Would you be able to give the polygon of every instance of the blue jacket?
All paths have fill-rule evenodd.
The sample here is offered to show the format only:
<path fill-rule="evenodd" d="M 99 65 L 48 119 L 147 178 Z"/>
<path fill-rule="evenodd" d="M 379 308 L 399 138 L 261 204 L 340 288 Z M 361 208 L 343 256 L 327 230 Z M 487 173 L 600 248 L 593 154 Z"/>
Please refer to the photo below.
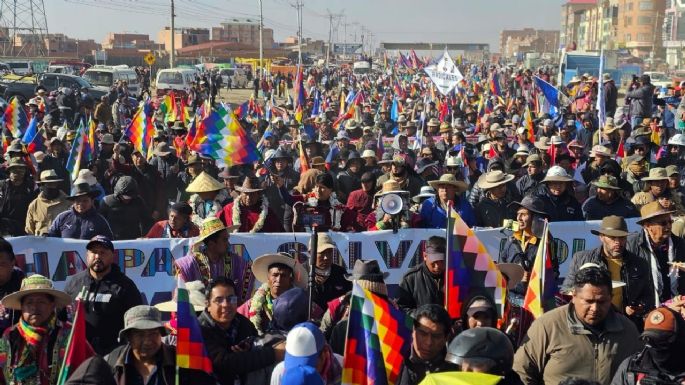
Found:
<path fill-rule="evenodd" d="M 48 232 L 48 236 L 52 237 L 56 237 L 77 239 L 88 240 L 97 235 L 104 235 L 113 240 L 113 234 L 109 224 L 106 219 L 93 208 L 82 214 L 75 213 L 73 207 L 68 210 L 61 213 L 54 220 Z"/>
<path fill-rule="evenodd" d="M 446 228 L 447 220 L 447 212 L 435 201 L 440 198 L 432 197 L 423 202 L 420 212 L 421 220 L 424 228 L 438 228 L 442 229 Z M 457 198 L 455 202 L 455 209 L 465 223 L 470 227 L 476 226 L 475 215 L 473 209 L 466 199 L 461 198 Z"/>

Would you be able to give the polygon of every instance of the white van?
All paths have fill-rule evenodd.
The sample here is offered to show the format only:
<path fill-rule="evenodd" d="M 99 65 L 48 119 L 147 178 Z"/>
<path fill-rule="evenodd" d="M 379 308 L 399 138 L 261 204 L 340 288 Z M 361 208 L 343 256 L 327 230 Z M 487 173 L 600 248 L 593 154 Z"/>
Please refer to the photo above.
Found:
<path fill-rule="evenodd" d="M 141 85 L 138 79 L 136 72 L 126 65 L 109 66 L 101 65 L 97 65 L 90 68 L 82 75 L 85 79 L 95 86 L 106 87 L 108 89 L 119 81 L 126 81 L 127 83 L 129 92 L 132 96 L 139 97 L 141 93 Z"/>
<path fill-rule="evenodd" d="M 18 75 L 22 75 L 35 74 L 35 70 L 32 61 L 11 61 L 7 63 L 12 71 L 13 72 Z"/>
<path fill-rule="evenodd" d="M 162 69 L 158 71 L 156 78 L 156 95 L 163 95 L 171 90 L 188 92 L 192 86 L 192 82 L 195 81 L 197 72 L 195 69 L 179 68 L 175 68 L 171 69 Z"/>
<path fill-rule="evenodd" d="M 219 71 L 222 78 L 222 86 L 227 86 L 229 77 L 231 80 L 231 88 L 248 88 L 248 82 L 246 74 L 244 69 L 240 68 L 224 68 Z"/>

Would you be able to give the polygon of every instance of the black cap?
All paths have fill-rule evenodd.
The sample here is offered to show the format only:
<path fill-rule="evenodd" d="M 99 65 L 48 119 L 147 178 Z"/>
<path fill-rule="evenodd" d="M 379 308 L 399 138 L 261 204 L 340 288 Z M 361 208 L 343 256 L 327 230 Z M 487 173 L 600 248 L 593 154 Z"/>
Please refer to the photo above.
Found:
<path fill-rule="evenodd" d="M 101 235 L 97 235 L 92 238 L 91 239 L 86 246 L 86 249 L 89 250 L 94 246 L 97 245 L 101 245 L 108 249 L 112 250 L 113 251 L 115 250 L 112 242 L 107 236 Z"/>

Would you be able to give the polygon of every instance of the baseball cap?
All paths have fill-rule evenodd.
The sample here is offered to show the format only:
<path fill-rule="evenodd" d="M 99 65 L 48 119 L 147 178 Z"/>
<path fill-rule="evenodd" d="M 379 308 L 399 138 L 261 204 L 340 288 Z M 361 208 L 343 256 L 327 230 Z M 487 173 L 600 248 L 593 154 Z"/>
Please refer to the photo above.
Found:
<path fill-rule="evenodd" d="M 297 366 L 307 366 L 316 367 L 319 356 L 325 345 L 325 339 L 323 334 L 320 329 L 310 322 L 303 322 L 294 326 L 287 335 L 286 342 L 284 364 L 285 371 L 288 371 Z"/>
<path fill-rule="evenodd" d="M 94 246 L 97 245 L 101 245 L 108 249 L 112 250 L 113 251 L 115 250 L 112 242 L 107 236 L 101 235 L 97 235 L 92 238 L 91 239 L 86 246 L 86 249 L 89 250 Z"/>
<path fill-rule="evenodd" d="M 645 319 L 644 330 L 641 336 L 653 337 L 657 337 L 664 334 L 673 334 L 677 333 L 677 321 L 674 312 L 667 308 L 661 307 L 650 312 Z"/>
<path fill-rule="evenodd" d="M 473 316 L 479 312 L 494 312 L 495 310 L 492 305 L 488 300 L 484 299 L 475 299 L 471 304 L 467 310 L 467 316 Z"/>
<path fill-rule="evenodd" d="M 286 370 L 281 378 L 281 385 L 324 385 L 321 375 L 317 372 L 315 368 L 307 366 L 297 366 L 290 369 Z"/>

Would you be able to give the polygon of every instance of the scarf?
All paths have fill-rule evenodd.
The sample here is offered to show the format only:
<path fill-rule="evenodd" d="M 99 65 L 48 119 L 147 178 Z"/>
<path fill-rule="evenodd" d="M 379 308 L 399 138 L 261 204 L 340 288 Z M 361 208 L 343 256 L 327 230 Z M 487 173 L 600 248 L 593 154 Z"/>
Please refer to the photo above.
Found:
<path fill-rule="evenodd" d="M 652 243 L 646 230 L 643 230 L 650 255 L 650 266 L 652 277 L 654 283 L 655 299 L 655 306 L 659 307 L 661 302 L 660 300 L 660 296 L 663 291 L 663 282 L 659 264 L 657 260 L 656 255 L 653 249 Z M 669 236 L 668 243 L 668 249 L 667 253 L 668 257 L 668 262 L 672 262 L 675 260 L 673 242 Z M 670 277 L 671 288 L 671 292 L 674 296 L 678 291 L 678 283 L 676 274 L 672 274 Z"/>
<path fill-rule="evenodd" d="M 250 320 L 255 326 L 260 334 L 263 334 L 264 320 L 261 313 L 264 312 L 269 320 L 272 320 L 273 308 L 273 301 L 268 284 L 264 283 L 255 293 L 255 294 L 251 300 L 248 314 Z"/>
<path fill-rule="evenodd" d="M 194 255 L 196 261 L 199 267 L 199 271 L 201 276 L 201 279 L 206 286 L 213 277 L 209 259 L 203 252 L 195 252 Z M 232 264 L 230 255 L 226 255 L 223 262 L 224 263 L 223 276 L 230 277 L 231 275 L 231 266 Z"/>
<path fill-rule="evenodd" d="M 49 383 L 51 379 L 50 367 L 48 361 L 47 342 L 56 325 L 56 316 L 53 315 L 46 327 L 34 327 L 30 325 L 22 318 L 17 325 L 17 331 L 26 343 L 22 346 L 20 346 L 13 372 L 13 379 L 7 379 L 11 382 L 25 382 L 37 376 L 40 384 L 44 385 Z M 53 361 L 57 356 L 57 352 L 53 352 Z M 57 343 L 54 347 L 57 348 Z"/>

